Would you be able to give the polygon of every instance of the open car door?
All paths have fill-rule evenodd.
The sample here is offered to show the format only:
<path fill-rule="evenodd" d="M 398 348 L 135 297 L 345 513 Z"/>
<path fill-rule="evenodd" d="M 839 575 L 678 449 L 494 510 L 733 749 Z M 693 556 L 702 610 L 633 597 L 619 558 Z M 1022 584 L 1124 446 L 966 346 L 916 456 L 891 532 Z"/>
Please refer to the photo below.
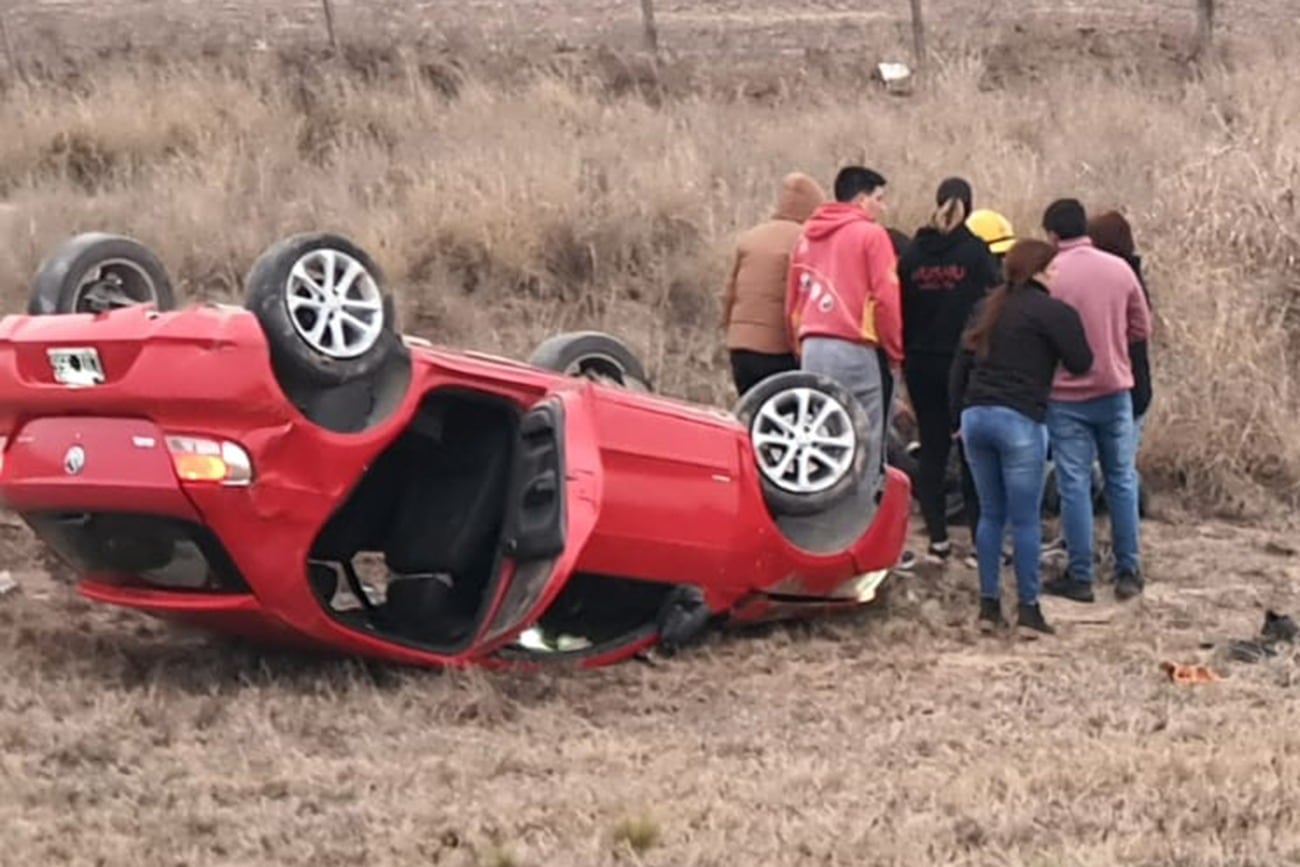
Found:
<path fill-rule="evenodd" d="M 585 383 L 575 379 L 571 385 L 551 393 L 522 417 L 512 469 L 502 544 L 510 572 L 507 583 L 478 637 L 476 656 L 488 655 L 511 643 L 540 617 L 565 586 L 596 523 L 601 499 L 602 473 Z"/>

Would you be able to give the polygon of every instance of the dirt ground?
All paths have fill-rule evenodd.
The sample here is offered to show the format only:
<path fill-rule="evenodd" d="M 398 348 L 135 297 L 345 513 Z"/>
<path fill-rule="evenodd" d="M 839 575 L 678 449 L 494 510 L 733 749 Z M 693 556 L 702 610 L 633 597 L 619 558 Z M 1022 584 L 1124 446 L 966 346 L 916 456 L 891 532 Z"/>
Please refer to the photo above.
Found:
<path fill-rule="evenodd" d="M 1093 607 L 1046 601 L 1059 637 L 1033 642 L 984 638 L 973 631 L 974 575 L 958 565 L 901 579 L 880 609 L 844 620 L 718 636 L 685 655 L 601 670 L 534 676 L 430 673 L 247 648 L 86 602 L 34 569 L 25 527 L 4 523 L 5 561 L 20 589 L 0 598 L 0 817 L 7 864 L 325 865 L 731 865 L 744 864 L 1253 865 L 1294 863 L 1300 856 L 1297 666 L 1292 648 L 1256 665 L 1224 660 L 1223 643 L 1258 631 L 1267 606 L 1300 614 L 1299 568 L 1288 527 L 1240 527 L 1168 514 L 1143 526 L 1151 584 L 1142 601 L 1120 607 L 1105 589 Z M 1159 667 L 1164 660 L 1209 663 L 1224 679 L 1210 685 L 1173 685 Z"/>

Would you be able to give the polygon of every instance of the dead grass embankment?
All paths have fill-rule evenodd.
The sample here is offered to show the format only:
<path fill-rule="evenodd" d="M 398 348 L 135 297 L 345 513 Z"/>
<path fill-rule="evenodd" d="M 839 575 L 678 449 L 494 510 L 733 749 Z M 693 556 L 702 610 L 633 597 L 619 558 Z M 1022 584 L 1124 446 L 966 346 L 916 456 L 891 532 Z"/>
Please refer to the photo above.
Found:
<path fill-rule="evenodd" d="M 924 219 L 934 182 L 954 171 L 972 178 L 980 204 L 1004 209 L 1023 232 L 1034 232 L 1043 206 L 1057 195 L 1079 195 L 1091 208 L 1122 207 L 1134 221 L 1158 309 L 1155 403 L 1142 459 L 1146 472 L 1217 507 L 1237 507 L 1264 490 L 1293 497 L 1300 477 L 1300 447 L 1287 433 L 1300 408 L 1293 384 L 1297 235 L 1293 228 L 1300 130 L 1286 121 L 1300 110 L 1300 92 L 1286 85 L 1300 65 L 1296 57 L 1259 50 L 1202 77 L 1150 76 L 1137 67 L 1047 72 L 1041 63 L 1008 65 L 1007 52 L 947 60 L 928 91 L 905 100 L 883 96 L 843 69 L 773 77 L 772 86 L 734 88 L 696 68 L 666 71 L 661 88 L 638 66 L 607 55 L 594 62 L 487 68 L 355 48 L 330 63 L 302 53 L 127 63 L 111 57 L 89 74 L 50 76 L 0 93 L 0 197 L 14 207 L 0 226 L 0 290 L 10 311 L 19 309 L 26 282 L 44 253 L 70 232 L 100 227 L 137 236 L 161 253 L 188 297 L 230 297 L 258 251 L 287 233 L 321 227 L 346 232 L 375 253 L 401 294 L 406 328 L 452 343 L 522 355 L 551 330 L 589 325 L 622 334 L 645 356 L 661 389 L 697 400 L 730 401 L 715 302 L 734 232 L 767 214 L 776 179 L 795 168 L 826 180 L 844 160 L 866 160 L 891 178 L 894 224 L 911 231 Z"/>

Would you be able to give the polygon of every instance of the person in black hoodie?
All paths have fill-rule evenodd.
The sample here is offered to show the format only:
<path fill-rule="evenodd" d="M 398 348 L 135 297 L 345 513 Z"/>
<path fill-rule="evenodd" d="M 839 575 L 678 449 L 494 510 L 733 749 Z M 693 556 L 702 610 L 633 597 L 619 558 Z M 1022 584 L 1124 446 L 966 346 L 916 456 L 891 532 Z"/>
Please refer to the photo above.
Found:
<path fill-rule="evenodd" d="M 904 377 L 917 424 L 920 449 L 916 491 L 930 539 L 927 558 L 932 562 L 946 562 L 952 554 L 948 537 L 945 480 L 957 420 L 949 412 L 948 379 L 963 330 L 976 303 L 999 282 L 1000 266 L 985 243 L 965 225 L 973 207 L 970 183 L 960 178 L 947 178 L 939 185 L 936 195 L 937 208 L 928 225 L 919 229 L 899 263 L 904 349 Z M 964 455 L 960 456 L 963 498 L 973 544 L 979 517 L 978 497 Z"/>
<path fill-rule="evenodd" d="M 1132 269 L 1140 284 L 1149 310 L 1152 306 L 1149 292 L 1142 271 L 1142 259 L 1136 252 L 1130 224 L 1119 212 L 1112 210 L 1092 217 L 1088 222 L 1088 234 L 1097 248 L 1122 258 Z M 1148 341 L 1143 340 L 1129 344 L 1130 360 L 1134 378 L 1134 385 L 1131 391 L 1134 421 L 1135 454 L 1137 445 L 1140 441 L 1144 418 L 1153 397 Z"/>
<path fill-rule="evenodd" d="M 1019 240 L 1004 259 L 1006 282 L 983 301 L 962 338 L 962 350 L 952 366 L 950 388 L 951 412 L 961 418 L 960 432 L 981 502 L 981 516 L 977 531 L 980 591 L 979 626 L 984 630 L 1006 627 L 1000 604 L 1000 576 L 1003 534 L 1010 522 L 1019 607 L 1017 625 L 1033 634 L 1054 634 L 1041 613 L 1039 563 L 1041 539 L 1040 519 L 1048 436 L 1045 422 L 1048 400 L 1059 363 L 1075 376 L 1090 372 L 1094 358 L 1079 313 L 1070 305 L 1049 295 L 1054 246 L 1041 240 Z"/>

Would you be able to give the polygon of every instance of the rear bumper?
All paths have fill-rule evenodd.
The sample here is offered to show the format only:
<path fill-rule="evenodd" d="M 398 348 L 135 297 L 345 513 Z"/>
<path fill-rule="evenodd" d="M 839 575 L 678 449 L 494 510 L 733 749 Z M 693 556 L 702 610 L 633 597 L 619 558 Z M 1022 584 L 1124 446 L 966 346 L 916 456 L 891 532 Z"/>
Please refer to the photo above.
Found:
<path fill-rule="evenodd" d="M 163 432 L 149 420 L 134 418 L 67 416 L 35 418 L 14 432 L 6 450 L 0 475 L 0 500 L 16 512 L 67 510 L 102 512 L 131 512 L 163 515 L 197 522 L 199 515 L 181 487 L 168 452 Z"/>

